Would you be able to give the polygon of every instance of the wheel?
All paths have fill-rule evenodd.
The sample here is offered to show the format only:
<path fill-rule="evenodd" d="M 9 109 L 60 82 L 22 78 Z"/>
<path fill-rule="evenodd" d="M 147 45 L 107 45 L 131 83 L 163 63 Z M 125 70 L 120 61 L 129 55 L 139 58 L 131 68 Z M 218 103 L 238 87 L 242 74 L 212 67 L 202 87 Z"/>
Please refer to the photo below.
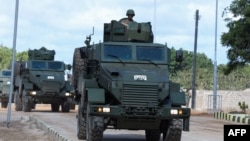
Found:
<path fill-rule="evenodd" d="M 146 140 L 149 141 L 159 141 L 160 139 L 161 134 L 160 130 L 145 130 Z"/>
<path fill-rule="evenodd" d="M 1 102 L 1 107 L 3 108 L 7 108 L 8 102 Z"/>
<path fill-rule="evenodd" d="M 87 110 L 86 117 L 87 121 L 86 125 L 87 139 L 85 140 L 90 141 L 102 141 L 103 137 L 103 133 L 104 129 L 103 124 L 103 118 L 101 117 L 91 116 L 90 113 L 90 104 L 87 104 Z"/>
<path fill-rule="evenodd" d="M 163 141 L 181 141 L 182 129 L 182 120 L 180 119 L 174 119 L 170 122 L 170 126 L 168 128 L 167 132 L 166 132 L 164 136 L 163 134 Z"/>
<path fill-rule="evenodd" d="M 16 91 L 15 89 L 14 96 L 15 110 L 16 111 L 21 111 L 22 109 L 22 104 L 21 97 L 17 89 Z"/>
<path fill-rule="evenodd" d="M 51 106 L 51 111 L 54 112 L 59 112 L 59 107 L 61 106 L 57 103 L 52 103 Z"/>
<path fill-rule="evenodd" d="M 62 110 L 62 112 L 69 112 L 70 110 L 70 106 L 71 106 L 70 102 L 65 101 L 61 106 Z"/>
<path fill-rule="evenodd" d="M 81 56 L 81 52 L 80 49 L 82 48 L 75 48 L 73 57 L 73 61 L 72 74 L 73 74 L 72 76 L 73 82 L 72 80 L 74 88 L 77 88 L 78 80 L 78 78 L 81 72 L 83 71 L 84 67 L 84 58 L 83 60 Z"/>
<path fill-rule="evenodd" d="M 79 103 L 78 113 L 77 122 L 77 136 L 79 140 L 85 140 L 86 138 L 86 114 L 83 113 L 87 113 L 83 111 L 85 110 L 86 112 L 86 106 L 81 106 L 81 103 L 83 103 L 81 100 Z"/>
<path fill-rule="evenodd" d="M 26 94 L 26 90 L 23 90 L 22 95 L 22 110 L 25 112 L 31 112 L 32 106 L 32 104 L 29 98 Z"/>
<path fill-rule="evenodd" d="M 71 102 L 70 104 L 70 108 L 71 110 L 75 110 L 76 104 L 75 102 Z"/>

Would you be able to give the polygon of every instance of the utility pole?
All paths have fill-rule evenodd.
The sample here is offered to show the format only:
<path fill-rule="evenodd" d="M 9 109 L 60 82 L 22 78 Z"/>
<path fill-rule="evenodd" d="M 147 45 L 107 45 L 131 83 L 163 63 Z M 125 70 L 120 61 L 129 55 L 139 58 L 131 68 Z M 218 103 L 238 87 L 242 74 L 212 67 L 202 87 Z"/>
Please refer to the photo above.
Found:
<path fill-rule="evenodd" d="M 196 102 L 195 104 L 196 96 L 196 90 L 195 86 L 196 74 L 196 63 L 197 47 L 197 42 L 198 28 L 199 12 L 199 10 L 196 10 L 195 21 L 195 33 L 194 46 L 194 50 L 193 65 L 193 70 L 192 85 L 192 104 L 191 102 L 192 106 L 191 104 L 192 109 L 195 109 L 196 107 Z"/>
<path fill-rule="evenodd" d="M 214 70 L 213 85 L 213 112 L 214 112 L 218 111 L 216 110 L 217 108 L 217 58 L 216 60 L 217 52 L 217 17 L 218 13 L 217 15 L 218 11 L 217 13 L 218 9 L 218 0 L 216 0 L 216 8 L 215 23 L 215 47 L 214 62 Z"/>
<path fill-rule="evenodd" d="M 11 111 L 12 98 L 13 90 L 14 74 L 14 65 L 16 58 L 15 60 L 16 56 L 16 44 L 17 30 L 18 18 L 18 14 L 19 0 L 16 0 L 15 13 L 14 31 L 13 40 L 12 56 L 12 66 L 11 71 L 12 69 L 11 76 L 11 82 L 12 82 L 10 86 L 10 90 L 9 99 L 8 106 L 7 121 L 7 126 L 9 129 L 10 125 Z"/>

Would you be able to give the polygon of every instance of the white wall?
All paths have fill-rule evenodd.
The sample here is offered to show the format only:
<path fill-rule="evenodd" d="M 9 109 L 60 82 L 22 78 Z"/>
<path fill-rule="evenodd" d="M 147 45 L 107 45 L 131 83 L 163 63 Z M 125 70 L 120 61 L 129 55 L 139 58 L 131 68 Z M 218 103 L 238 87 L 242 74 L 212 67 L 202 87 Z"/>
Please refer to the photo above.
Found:
<path fill-rule="evenodd" d="M 250 108 L 250 89 L 246 89 L 248 90 L 240 91 L 230 91 L 218 90 L 217 93 L 217 106 L 216 106 L 218 111 L 230 112 L 233 111 L 241 111 L 241 109 L 239 107 L 238 102 L 242 102 L 244 101 L 249 107 L 247 110 L 247 112 L 250 112 L 249 108 Z M 207 113 L 213 112 L 213 91 L 199 90 L 197 90 L 196 93 L 195 107 L 194 110 L 196 110 Z M 191 107 L 192 101 L 192 99 L 190 99 L 189 103 L 189 107 Z"/>

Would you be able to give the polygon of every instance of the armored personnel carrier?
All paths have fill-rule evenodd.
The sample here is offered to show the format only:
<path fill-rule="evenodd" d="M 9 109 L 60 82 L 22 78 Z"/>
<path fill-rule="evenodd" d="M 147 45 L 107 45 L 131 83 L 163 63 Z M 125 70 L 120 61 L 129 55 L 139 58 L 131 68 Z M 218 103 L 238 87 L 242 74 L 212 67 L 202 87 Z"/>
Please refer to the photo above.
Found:
<path fill-rule="evenodd" d="M 65 80 L 65 70 L 70 70 L 72 65 L 67 65 L 63 62 L 54 60 L 55 50 L 49 50 L 44 47 L 39 49 L 29 50 L 28 53 L 28 61 L 24 62 L 16 62 L 15 67 L 15 80 L 14 84 L 15 102 L 15 110 L 18 111 L 30 112 L 33 108 L 34 110 L 36 104 L 51 104 L 51 108 L 53 112 L 58 112 L 60 107 L 62 112 L 70 112 L 71 103 L 74 98 L 73 88 L 70 84 L 70 82 Z"/>
<path fill-rule="evenodd" d="M 75 48 L 73 60 L 73 80 L 77 98 L 79 103 L 77 119 L 77 135 L 79 140 L 96 141 L 101 141 L 103 137 L 103 133 L 107 128 L 117 129 L 140 130 L 145 130 L 145 134 L 147 141 L 159 141 L 162 134 L 164 140 L 171 141 L 169 140 L 180 141 L 182 131 L 189 131 L 190 108 L 182 108 L 185 103 L 185 94 L 180 89 L 180 85 L 171 81 L 169 77 L 170 73 L 169 69 L 171 64 L 170 56 L 172 55 L 167 45 L 156 43 L 153 42 L 153 35 L 150 22 L 143 23 L 131 22 L 126 26 L 115 20 L 112 20 L 111 23 L 104 23 L 103 42 L 95 44 L 90 44 L 92 34 L 86 37 L 86 46 Z M 176 61 L 180 63 L 183 59 L 182 50 L 176 51 Z"/>
<path fill-rule="evenodd" d="M 0 71 L 0 93 L 1 107 L 3 108 L 7 108 L 8 103 L 9 99 L 10 90 L 11 78 L 11 70 L 4 69 Z M 12 101 L 13 103 L 13 100 Z"/>

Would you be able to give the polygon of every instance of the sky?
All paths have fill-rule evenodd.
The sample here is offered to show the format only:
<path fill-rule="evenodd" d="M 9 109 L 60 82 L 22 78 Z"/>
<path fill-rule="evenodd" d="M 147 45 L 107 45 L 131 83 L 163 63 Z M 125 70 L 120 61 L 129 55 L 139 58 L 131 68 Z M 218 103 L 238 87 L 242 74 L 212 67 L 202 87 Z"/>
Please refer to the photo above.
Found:
<path fill-rule="evenodd" d="M 228 63 L 227 54 L 227 48 L 221 46 L 220 38 L 223 32 L 227 32 L 228 30 L 222 16 L 223 10 L 231 4 L 232 0 L 218 0 L 217 27 L 217 32 L 215 32 L 216 22 L 216 0 L 129 0 L 46 0 L 19 0 L 18 19 L 16 47 L 16 52 L 26 51 L 29 49 L 38 49 L 43 46 L 56 51 L 55 60 L 63 61 L 68 64 L 72 64 L 74 49 L 80 47 L 85 46 L 84 42 L 87 36 L 91 34 L 94 27 L 94 33 L 91 43 L 98 43 L 103 41 L 103 24 L 108 23 L 112 20 L 119 20 L 125 17 L 127 9 L 133 9 L 135 12 L 134 20 L 138 22 L 151 22 L 153 28 L 154 38 L 154 42 L 163 44 L 167 43 L 168 46 L 177 49 L 183 48 L 183 50 L 194 51 L 195 29 L 195 14 L 198 9 L 199 13 L 197 47 L 197 53 L 203 53 L 214 62 L 216 61 L 218 65 Z M 12 49 L 13 45 L 14 24 L 16 0 L 0 0 L 0 45 L 6 46 Z"/>

